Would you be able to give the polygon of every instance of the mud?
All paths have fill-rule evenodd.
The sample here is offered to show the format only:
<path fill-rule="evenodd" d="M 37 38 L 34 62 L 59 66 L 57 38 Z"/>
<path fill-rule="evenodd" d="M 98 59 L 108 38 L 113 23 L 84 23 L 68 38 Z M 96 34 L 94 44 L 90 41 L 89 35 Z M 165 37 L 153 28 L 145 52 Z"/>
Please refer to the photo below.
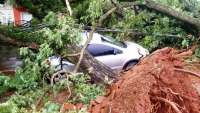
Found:
<path fill-rule="evenodd" d="M 194 74 L 183 71 L 190 68 L 186 68 L 186 64 L 182 58 L 186 58 L 184 57 L 193 53 L 191 51 L 183 52 L 178 51 L 171 48 L 164 48 L 156 51 L 152 54 L 144 59 L 137 65 L 129 71 L 122 74 L 121 78 L 108 89 L 107 94 L 103 99 L 101 96 L 101 101 L 91 101 L 90 108 L 89 112 L 94 113 L 200 113 L 200 97 L 198 93 L 198 88 L 194 86 L 191 77 Z"/>

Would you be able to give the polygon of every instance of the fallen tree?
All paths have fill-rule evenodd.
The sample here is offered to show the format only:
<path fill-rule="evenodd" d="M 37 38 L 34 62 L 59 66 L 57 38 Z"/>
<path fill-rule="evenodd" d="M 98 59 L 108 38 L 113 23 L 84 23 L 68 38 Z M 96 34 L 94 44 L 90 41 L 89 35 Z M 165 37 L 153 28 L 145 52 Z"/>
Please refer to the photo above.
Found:
<path fill-rule="evenodd" d="M 125 7 L 140 6 L 144 6 L 148 8 L 173 17 L 179 20 L 187 23 L 197 28 L 198 30 L 200 27 L 200 21 L 196 19 L 189 16 L 187 16 L 177 11 L 176 11 L 169 7 L 156 3 L 153 1 L 149 0 L 145 0 L 145 2 L 144 3 L 138 2 L 123 2 L 119 4 L 115 2 L 112 0 L 112 2 L 114 5 L 114 7 L 110 9 L 107 13 L 100 18 L 98 26 L 100 26 L 100 25 L 104 19 L 105 19 L 113 12 L 120 9 L 121 13 L 123 12 L 122 10 L 124 9 L 121 9 Z M 112 72 L 109 68 L 95 60 L 91 55 L 87 52 L 82 51 L 82 53 L 77 55 L 72 56 L 74 57 L 72 61 L 74 63 L 79 62 L 79 63 L 81 62 L 82 67 L 88 71 L 90 73 L 91 73 L 97 77 L 95 78 L 98 78 L 104 81 L 107 79 L 107 81 L 111 81 L 116 79 L 116 73 Z M 30 46 L 30 43 L 26 44 L 22 42 L 15 40 L 14 40 L 11 38 L 5 38 L 2 33 L 1 36 L 1 40 L 7 41 L 7 42 L 21 46 Z M 80 47 L 72 45 L 74 46 L 72 47 L 68 47 L 69 51 L 71 51 L 71 53 L 80 53 L 81 50 Z M 138 34 L 140 35 L 144 35 L 146 34 L 140 33 Z M 171 37 L 175 37 L 177 36 L 171 35 L 169 36 Z M 133 35 L 139 35 L 136 33 L 134 32 Z M 79 56 L 83 56 L 83 61 L 82 58 L 79 58 Z M 66 57 L 68 57 L 67 55 Z M 79 67 L 78 65 L 77 67 Z"/>
<path fill-rule="evenodd" d="M 64 54 L 60 57 L 70 59 L 72 63 L 76 64 L 74 71 L 75 74 L 78 70 L 81 63 L 81 65 L 83 70 L 81 71 L 84 71 L 90 74 L 91 75 L 93 80 L 97 82 L 98 81 L 108 84 L 117 79 L 117 75 L 119 75 L 102 63 L 98 62 L 95 58 L 88 53 L 86 49 L 88 44 L 92 39 L 93 37 L 93 33 L 95 32 L 96 28 L 96 26 L 95 24 L 92 28 L 91 33 L 90 31 L 89 36 L 84 45 L 82 46 L 81 47 L 75 44 L 65 44 L 66 48 L 68 48 L 64 51 L 69 51 L 69 53 L 72 53 L 73 55 Z M 2 40 L 8 43 L 9 43 L 20 46 L 28 46 L 32 48 L 32 44 L 31 46 L 29 42 L 22 43 L 24 42 L 22 41 L 15 40 L 15 37 L 12 38 L 5 36 L 5 33 L 1 33 L 0 36 L 0 40 Z M 104 15 L 100 16 L 99 19 L 96 24 L 97 24 L 97 26 L 101 26 L 102 22 L 117 9 L 115 8 L 111 8 L 111 9 L 107 11 Z M 65 16 L 61 15 L 57 15 L 56 19 L 57 18 L 62 19 L 58 21 L 64 21 Z M 33 49 L 38 49 L 38 48 L 40 44 L 35 44 L 34 42 L 34 46 Z M 61 29 L 57 29 L 60 31 L 64 31 L 62 30 L 66 28 L 61 28 L 64 27 L 60 25 Z M 59 32 L 57 32 L 61 35 L 63 33 Z M 72 56 L 73 57 L 72 59 L 70 58 L 68 58 Z M 74 38 L 78 38 L 76 37 L 71 37 Z M 64 42 L 64 38 L 62 41 Z M 68 6 L 69 9 L 70 6 Z M 46 37 L 48 37 L 47 34 Z M 68 4 L 69 5 L 69 1 Z M 75 54 L 74 56 L 74 52 Z M 71 16 L 71 13 L 70 14 Z"/>
<path fill-rule="evenodd" d="M 101 63 L 95 59 L 86 51 L 85 50 L 81 64 L 82 70 L 88 73 L 92 76 L 93 80 L 95 80 L 100 81 L 107 84 L 111 82 L 112 81 L 117 79 L 117 73 L 113 72 L 110 68 Z M 38 45 L 34 43 L 26 42 L 17 40 L 13 38 L 11 38 L 0 33 L 0 41 L 7 42 L 5 43 L 11 44 L 15 46 L 22 47 L 28 47 L 34 49 L 38 49 L 39 45 Z M 70 45 L 67 47 L 69 52 L 73 54 L 74 53 L 80 53 L 81 49 L 79 46 L 75 45 Z M 77 55 L 64 55 L 63 58 L 71 59 L 71 62 L 75 64 L 78 62 L 80 54 L 75 54 Z M 74 58 L 69 58 L 72 57 Z"/>

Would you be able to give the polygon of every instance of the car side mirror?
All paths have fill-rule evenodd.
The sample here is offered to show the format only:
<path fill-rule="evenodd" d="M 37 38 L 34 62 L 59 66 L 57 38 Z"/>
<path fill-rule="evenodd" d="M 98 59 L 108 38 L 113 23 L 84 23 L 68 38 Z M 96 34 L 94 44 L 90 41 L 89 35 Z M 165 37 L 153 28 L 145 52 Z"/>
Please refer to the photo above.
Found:
<path fill-rule="evenodd" d="M 114 48 L 113 53 L 114 55 L 121 54 L 123 52 L 121 50 L 115 49 Z"/>
<path fill-rule="evenodd" d="M 114 49 L 113 52 L 114 55 L 118 54 L 117 53 L 116 49 Z"/>

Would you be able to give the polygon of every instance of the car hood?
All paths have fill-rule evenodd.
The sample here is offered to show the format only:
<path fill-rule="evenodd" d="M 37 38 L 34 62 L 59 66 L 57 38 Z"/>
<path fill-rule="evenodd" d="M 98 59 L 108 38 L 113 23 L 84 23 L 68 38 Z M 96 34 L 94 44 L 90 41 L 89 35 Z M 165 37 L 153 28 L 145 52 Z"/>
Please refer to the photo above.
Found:
<path fill-rule="evenodd" d="M 134 51 L 134 50 L 138 52 L 138 54 L 142 55 L 144 57 L 148 55 L 149 53 L 149 51 L 140 45 L 133 42 L 127 41 L 125 42 L 124 42 L 127 46 L 126 50 L 127 49 L 129 51 Z"/>

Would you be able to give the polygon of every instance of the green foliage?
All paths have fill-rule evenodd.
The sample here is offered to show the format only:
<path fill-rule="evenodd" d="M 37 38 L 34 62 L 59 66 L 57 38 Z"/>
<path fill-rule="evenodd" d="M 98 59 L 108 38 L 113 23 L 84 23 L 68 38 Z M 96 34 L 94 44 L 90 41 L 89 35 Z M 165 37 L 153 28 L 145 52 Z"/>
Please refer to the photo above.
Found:
<path fill-rule="evenodd" d="M 74 24 L 73 18 L 69 17 L 65 17 L 63 16 L 58 18 L 54 13 L 50 13 L 44 20 L 46 22 L 50 22 L 54 21 L 55 27 L 51 29 L 49 28 L 43 29 L 43 30 L 36 33 L 37 35 L 41 37 L 36 37 L 38 38 L 43 37 L 42 41 L 39 44 L 41 43 L 40 47 L 37 53 L 36 53 L 32 51 L 27 48 L 21 48 L 20 53 L 20 54 L 23 59 L 23 66 L 17 70 L 15 77 L 9 80 L 8 83 L 3 85 L 1 89 L 10 88 L 20 90 L 26 88 L 31 90 L 35 88 L 39 85 L 37 84 L 42 82 L 42 80 L 43 76 L 50 72 L 49 68 L 45 62 L 44 62 L 47 58 L 53 54 L 54 50 L 59 49 L 69 43 L 73 43 L 78 42 L 80 36 L 78 28 L 71 29 Z M 20 38 L 25 39 L 25 38 L 29 33 L 20 32 L 16 32 L 14 31 L 13 35 L 8 33 L 12 31 L 9 30 L 13 30 L 16 28 L 9 28 L 7 32 L 11 37 L 14 37 L 18 35 L 18 33 L 22 34 Z M 4 30 L 4 27 L 2 27 L 2 30 Z M 41 36 L 42 33 L 45 36 Z M 66 50 L 65 48 L 62 49 Z M 29 37 L 32 38 L 34 37 Z"/>
<path fill-rule="evenodd" d="M 8 89 L 9 88 L 4 86 L 7 86 L 10 80 L 10 77 L 6 76 L 2 74 L 0 74 L 0 95 L 4 94 Z"/>
<path fill-rule="evenodd" d="M 60 105 L 57 104 L 49 101 L 45 102 L 45 101 L 39 99 L 42 99 L 47 96 L 45 96 L 46 92 L 49 88 L 48 86 L 43 88 L 41 87 L 36 87 L 38 88 L 30 91 L 25 90 L 21 90 L 21 91 L 16 93 L 15 95 L 11 96 L 11 98 L 7 101 L 3 103 L 0 104 L 0 112 L 3 113 L 59 113 L 59 111 Z M 44 102 L 44 107 L 42 109 L 38 111 L 38 108 L 36 108 L 38 103 L 38 101 L 40 101 Z"/>
<path fill-rule="evenodd" d="M 90 1 L 89 4 L 88 8 L 86 10 L 86 15 L 82 16 L 81 19 L 82 20 L 87 23 L 93 23 L 97 21 L 103 14 L 104 13 L 104 9 L 110 5 L 110 3 L 111 5 L 110 0 L 88 0 Z"/>
<path fill-rule="evenodd" d="M 0 113 L 19 113 L 19 109 L 18 109 L 17 105 L 10 101 L 8 101 L 5 103 L 0 104 Z"/>
<path fill-rule="evenodd" d="M 37 40 L 37 41 L 40 46 L 37 51 L 33 51 L 25 47 L 21 48 L 20 51 L 21 58 L 23 59 L 23 66 L 17 70 L 15 76 L 11 78 L 7 77 L 0 77 L 0 84 L 2 84 L 2 88 L 0 90 L 2 93 L 8 90 L 16 90 L 15 94 L 8 101 L 12 102 L 18 108 L 20 112 L 26 112 L 35 111 L 35 105 L 37 100 L 40 96 L 44 96 L 45 90 L 41 86 L 45 87 L 44 76 L 53 74 L 53 72 L 46 63 L 46 59 L 56 53 L 60 54 L 59 53 L 63 51 L 67 51 L 66 44 L 76 44 L 80 39 L 80 28 L 75 27 L 75 22 L 73 18 L 65 15 L 57 15 L 51 11 L 42 21 L 52 26 L 33 33 L 21 31 L 13 27 L 9 27 L 6 31 L 2 26 L 2 30 L 12 37 L 16 36 L 19 38 L 28 42 L 33 40 Z M 91 99 L 95 99 L 99 95 L 103 94 L 102 86 L 98 86 L 93 84 L 90 84 L 86 81 L 90 78 L 85 77 L 87 76 L 82 74 L 69 79 L 73 80 L 62 80 L 53 86 L 53 93 L 59 93 L 59 91 L 65 88 L 69 85 L 74 91 L 74 96 L 71 101 L 76 102 L 82 102 L 88 104 Z M 53 112 L 57 113 L 60 107 L 55 103 L 50 102 L 46 103 L 42 112 L 45 113 L 49 112 Z M 35 37 L 27 37 L 25 36 L 38 35 Z M 72 100 L 76 98 L 78 100 Z M 26 109 L 29 108 L 30 110 Z"/>
<path fill-rule="evenodd" d="M 144 36 L 146 37 L 142 39 L 141 43 L 151 51 L 157 49 L 157 48 L 161 48 L 167 46 L 175 47 L 180 48 L 188 48 L 192 43 L 195 39 L 194 40 L 194 36 L 187 37 L 187 31 L 183 29 L 182 29 L 180 25 L 178 26 L 176 21 L 171 19 L 167 17 L 163 17 L 160 15 L 155 16 L 154 12 L 153 14 L 149 14 L 148 18 L 149 17 L 154 17 L 154 19 L 147 19 L 149 24 L 148 26 L 144 26 L 146 27 L 142 30 L 146 33 L 150 35 Z"/>
<path fill-rule="evenodd" d="M 200 8 L 200 1 L 196 0 L 153 0 L 163 4 L 173 8 L 174 9 L 175 9 L 184 13 L 188 15 L 190 15 L 194 17 L 198 17 L 196 18 L 200 17 L 200 12 L 199 14 Z"/>
<path fill-rule="evenodd" d="M 117 39 L 122 40 L 134 40 L 138 42 L 147 48 L 151 51 L 156 50 L 154 49 L 161 48 L 166 46 L 181 47 L 188 47 L 191 43 L 192 39 L 187 39 L 187 42 L 185 42 L 187 34 L 185 30 L 181 28 L 180 24 L 176 24 L 178 22 L 168 17 L 163 16 L 163 15 L 152 12 L 150 12 L 146 10 L 142 11 L 138 14 L 136 14 L 132 11 L 129 9 L 125 9 L 124 15 L 123 19 L 118 20 L 112 19 L 115 21 L 105 21 L 107 22 L 106 24 L 114 28 L 118 28 L 124 31 L 121 33 L 117 33 Z M 141 38 L 129 37 L 132 35 L 128 35 L 133 32 L 129 30 L 132 29 L 137 32 L 137 31 L 141 32 L 145 34 L 145 36 Z M 116 18 L 116 16 L 112 16 L 112 18 Z M 182 38 L 175 38 L 176 36 Z M 108 23 L 111 22 L 111 24 Z M 175 37 L 172 36 L 174 35 Z"/>
<path fill-rule="evenodd" d="M 87 12 L 84 10 L 88 9 L 89 5 L 91 0 L 77 0 L 77 2 L 71 4 L 71 5 L 73 9 L 71 10 L 73 10 L 73 14 L 74 14 L 76 18 L 79 22 L 80 24 L 82 22 L 87 23 L 88 19 L 87 21 L 85 16 L 87 15 Z"/>
<path fill-rule="evenodd" d="M 19 91 L 8 100 L 16 104 L 18 108 L 27 107 L 29 107 L 33 105 L 37 102 L 40 97 L 41 99 L 41 96 L 43 96 L 45 92 L 45 89 L 38 87 L 36 88 L 38 89 L 29 90 L 31 91 L 25 90 L 23 90 Z"/>
<path fill-rule="evenodd" d="M 35 104 L 38 98 L 45 95 L 45 90 L 43 88 L 47 86 L 43 80 L 44 76 L 48 75 L 52 75 L 53 72 L 46 63 L 46 59 L 50 56 L 56 54 L 67 53 L 67 44 L 76 44 L 82 39 L 80 38 L 81 26 L 76 25 L 76 19 L 85 24 L 89 24 L 90 25 L 97 21 L 100 16 L 110 9 L 110 0 L 77 0 L 72 3 L 75 18 L 71 17 L 66 14 L 60 13 L 58 14 L 54 12 L 62 12 L 64 7 L 64 0 L 42 0 L 38 1 L 32 0 L 14 0 L 17 4 L 26 8 L 41 20 L 36 19 L 34 23 L 42 21 L 50 27 L 35 31 L 31 27 L 30 31 L 22 31 L 22 29 L 16 28 L 11 25 L 9 26 L 0 26 L 0 32 L 7 36 L 22 40 L 25 42 L 35 42 L 41 47 L 35 53 L 27 48 L 21 48 L 20 51 L 21 58 L 23 59 L 23 66 L 17 70 L 16 75 L 12 78 L 4 76 L 0 76 L 0 94 L 4 93 L 8 90 L 16 90 L 15 94 L 7 102 L 0 104 L 0 112 L 4 113 L 12 112 L 10 108 L 23 113 L 32 111 L 37 112 Z M 195 39 L 193 35 L 190 39 L 187 35 L 191 33 L 179 22 L 173 19 L 157 13 L 147 10 L 140 11 L 139 15 L 135 13 L 129 8 L 125 8 L 121 17 L 117 13 L 113 13 L 107 20 L 103 22 L 103 26 L 114 28 L 121 29 L 123 33 L 116 33 L 117 39 L 122 40 L 135 40 L 143 45 L 151 51 L 167 46 L 183 48 L 188 48 Z M 89 83 L 90 78 L 85 74 L 76 74 L 69 77 L 69 80 L 64 79 L 55 84 L 52 89 L 55 94 L 69 86 L 72 90 L 72 96 L 68 101 L 73 103 L 77 103 L 81 102 L 85 104 L 89 104 L 90 100 L 94 99 L 98 96 L 103 95 L 104 90 L 104 86 Z M 194 0 L 190 0 L 191 2 L 187 0 L 154 0 L 161 3 L 162 3 L 186 14 L 189 14 L 195 17 L 199 17 L 199 3 Z M 57 103 L 50 102 L 47 98 L 44 103 L 44 108 L 38 112 L 49 113 L 57 113 L 60 107 Z M 130 33 L 128 29 L 133 29 L 142 32 L 146 35 L 137 39 L 134 37 L 130 37 Z M 200 49 L 197 49 L 195 53 L 196 56 L 200 57 Z M 86 112 L 85 108 L 81 111 L 71 111 L 72 113 L 77 112 L 79 113 Z M 168 34 L 171 35 L 178 36 L 179 38 L 168 36 Z M 49 14 L 44 18 L 43 18 L 45 14 Z M 119 0 L 122 1 L 129 1 L 127 0 Z"/>
<path fill-rule="evenodd" d="M 88 80 L 90 80 L 87 75 L 81 74 L 76 74 L 70 76 L 69 80 L 65 79 L 62 80 L 57 83 L 53 86 L 53 90 L 56 91 L 55 94 L 58 93 L 64 89 L 66 89 L 67 85 L 72 89 L 73 93 L 73 97 L 68 100 L 69 102 L 78 103 L 82 102 L 84 104 L 89 104 L 89 102 L 99 96 L 103 95 L 104 89 L 105 88 L 101 85 L 92 84 L 88 83 Z M 31 90 L 27 89 L 28 88 L 19 90 L 21 91 L 16 92 L 16 94 L 11 97 L 7 102 L 0 104 L 0 111 L 5 111 L 5 113 L 10 113 L 10 109 L 9 108 L 11 107 L 16 110 L 23 113 L 26 112 L 35 111 L 35 108 L 37 101 L 38 103 L 38 99 L 42 98 L 42 101 L 45 97 L 46 93 L 47 90 L 48 92 L 49 88 L 48 86 L 43 87 L 37 86 L 37 87 Z M 60 105 L 54 102 L 51 102 L 47 100 L 47 102 L 43 101 L 44 103 L 44 107 L 41 109 L 42 113 L 59 113 L 60 107 Z M 84 113 L 87 111 L 84 108 L 79 111 L 70 111 L 73 113 Z M 29 108 L 29 111 L 27 111 L 28 109 L 26 108 Z"/>
<path fill-rule="evenodd" d="M 42 63 L 43 61 L 49 57 L 53 53 L 52 49 L 49 48 L 48 44 L 45 44 L 45 43 L 40 46 L 39 51 L 38 53 L 34 53 L 26 48 L 22 48 L 20 53 L 24 59 L 24 63 L 25 65 L 21 68 L 17 70 L 15 77 L 10 80 L 10 82 L 9 87 L 18 89 L 19 90 L 26 88 L 28 89 L 32 89 L 37 87 L 39 81 L 42 81 L 42 79 L 41 79 L 44 73 L 41 73 L 45 71 L 43 70 L 48 70 L 46 65 Z"/>
<path fill-rule="evenodd" d="M 68 80 L 67 78 L 62 80 L 61 80 L 54 85 L 53 88 L 54 94 L 56 94 L 65 89 L 69 87 L 72 89 L 73 96 L 67 101 L 74 103 L 78 103 L 89 104 L 90 101 L 94 99 L 96 99 L 97 96 L 100 96 L 104 94 L 104 89 L 103 85 L 99 84 L 92 84 L 88 82 L 90 79 L 91 78 L 87 75 L 80 73 L 78 74 L 70 75 Z"/>
<path fill-rule="evenodd" d="M 89 18 L 91 22 L 93 22 L 100 17 L 103 13 L 104 0 L 92 0 L 90 3 L 89 7 L 86 12 L 88 13 L 88 18 Z"/>
<path fill-rule="evenodd" d="M 57 103 L 47 102 L 44 106 L 42 113 L 61 113 L 59 112 L 60 110 L 60 105 L 56 104 Z"/>
<path fill-rule="evenodd" d="M 44 22 L 48 23 L 49 24 L 53 24 L 57 27 L 50 28 L 46 28 L 42 30 L 42 34 L 43 33 L 46 40 L 45 40 L 50 46 L 51 47 L 55 49 L 60 49 L 68 44 L 76 43 L 80 41 L 80 29 L 76 27 L 75 28 L 75 23 L 74 19 L 68 16 L 56 15 L 52 12 L 51 12 L 44 18 Z M 63 49 L 65 49 L 64 47 Z"/>
<path fill-rule="evenodd" d="M 141 12 L 140 14 L 136 15 L 129 9 L 126 9 L 124 13 L 124 17 L 123 20 L 119 21 L 115 21 L 117 22 L 113 25 L 111 26 L 115 28 L 123 29 L 125 32 L 119 33 L 117 37 L 120 40 L 127 40 L 129 37 L 128 38 L 129 32 L 126 32 L 126 30 L 129 29 L 135 29 L 137 32 L 137 30 L 139 31 L 143 31 L 143 29 L 146 23 L 145 24 L 145 19 L 149 18 L 146 16 L 149 16 L 144 13 L 146 12 Z"/>
<path fill-rule="evenodd" d="M 72 77 L 72 79 L 71 77 L 74 89 L 74 94 L 75 94 L 74 98 L 70 101 L 77 103 L 75 102 L 80 102 L 85 104 L 89 104 L 90 100 L 92 100 L 96 98 L 98 96 L 99 96 L 103 95 L 104 89 L 105 88 L 101 85 L 91 84 L 87 83 L 87 82 L 89 79 L 87 75 L 80 74 L 82 75 L 77 75 Z"/>

